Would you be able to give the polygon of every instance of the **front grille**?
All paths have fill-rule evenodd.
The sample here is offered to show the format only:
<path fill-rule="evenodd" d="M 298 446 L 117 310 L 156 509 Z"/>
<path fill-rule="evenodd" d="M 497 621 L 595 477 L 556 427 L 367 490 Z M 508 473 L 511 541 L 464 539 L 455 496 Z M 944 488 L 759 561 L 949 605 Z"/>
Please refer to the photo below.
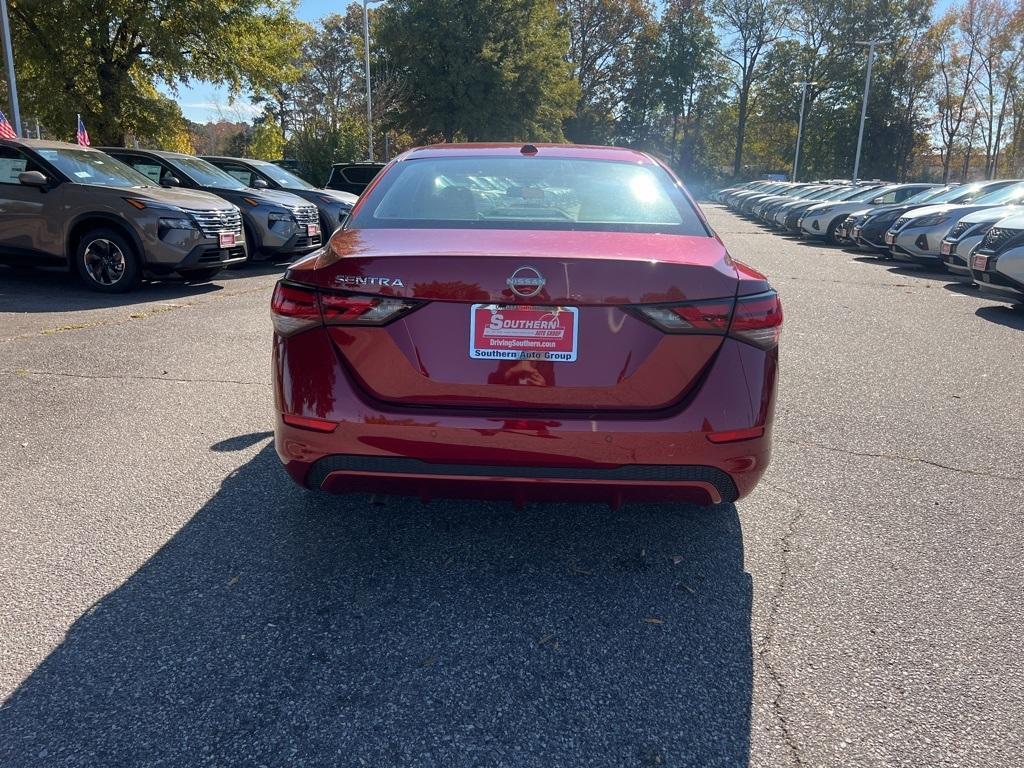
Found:
<path fill-rule="evenodd" d="M 1017 239 L 1024 235 L 1024 230 L 1020 230 L 996 227 L 992 227 L 987 234 L 978 247 L 978 251 L 995 254 L 1004 249 Z"/>
<path fill-rule="evenodd" d="M 216 237 L 222 233 L 232 233 L 241 238 L 242 232 L 242 221 L 240 211 L 236 208 L 228 209 L 202 210 L 186 210 L 194 218 L 204 235 L 211 237 Z"/>
<path fill-rule="evenodd" d="M 312 205 L 297 205 L 295 206 L 287 206 L 291 212 L 298 224 L 305 226 L 319 223 L 318 209 Z"/>
<path fill-rule="evenodd" d="M 957 240 L 973 226 L 971 222 L 959 221 L 947 234 L 945 239 L 951 241 Z"/>

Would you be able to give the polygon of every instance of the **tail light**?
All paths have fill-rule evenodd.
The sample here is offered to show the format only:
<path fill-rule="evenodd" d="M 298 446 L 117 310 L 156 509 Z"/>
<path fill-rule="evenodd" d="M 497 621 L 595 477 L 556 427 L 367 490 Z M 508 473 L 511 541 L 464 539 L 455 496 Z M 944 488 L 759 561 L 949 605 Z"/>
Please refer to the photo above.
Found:
<path fill-rule="evenodd" d="M 783 312 L 781 303 L 775 290 L 755 295 L 739 298 L 736 303 L 728 335 L 763 349 L 770 349 L 778 344 L 783 322 Z"/>
<path fill-rule="evenodd" d="M 768 349 L 777 345 L 783 320 L 783 315 L 781 303 L 775 290 L 763 293 L 734 299 L 724 299 L 664 305 L 642 305 L 634 308 L 641 316 L 667 333 L 680 334 L 727 335 L 763 349 Z"/>
<path fill-rule="evenodd" d="M 271 311 L 274 328 L 282 336 L 292 335 L 308 328 L 321 325 L 351 325 L 374 326 L 384 325 L 406 314 L 419 306 L 420 302 L 391 297 L 328 292 L 278 281 L 273 294 Z"/>

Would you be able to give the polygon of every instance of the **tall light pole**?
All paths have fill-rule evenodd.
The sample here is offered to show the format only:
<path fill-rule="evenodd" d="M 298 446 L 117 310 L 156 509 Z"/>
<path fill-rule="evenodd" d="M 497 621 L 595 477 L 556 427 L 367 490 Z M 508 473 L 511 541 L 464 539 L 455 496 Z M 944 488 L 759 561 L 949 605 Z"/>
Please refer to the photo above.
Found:
<path fill-rule="evenodd" d="M 11 111 L 16 134 L 21 138 L 21 121 L 14 66 L 13 52 L 7 6 L 7 0 L 0 0 L 0 33 L 2 33 Z"/>
<path fill-rule="evenodd" d="M 371 89 L 370 56 L 369 28 L 368 5 L 375 2 L 383 2 L 386 0 L 362 0 L 364 28 L 364 49 L 365 71 L 366 91 L 367 113 L 367 126 L 368 160 L 372 162 L 374 158 L 373 145 Z"/>
<path fill-rule="evenodd" d="M 884 40 L 873 39 L 869 41 L 856 41 L 858 45 L 866 45 L 869 47 L 868 60 L 860 121 L 858 140 L 855 158 L 855 163 L 853 173 L 853 181 L 857 180 L 859 176 L 859 167 L 863 138 L 864 128 L 870 88 L 870 84 L 875 48 L 879 45 L 883 45 L 889 42 Z"/>
<path fill-rule="evenodd" d="M 802 133 L 804 121 L 806 95 L 808 86 L 815 85 L 818 83 L 811 81 L 802 81 L 793 84 L 801 86 L 801 100 L 797 140 L 791 181 L 795 183 L 797 179 L 802 137 Z"/>

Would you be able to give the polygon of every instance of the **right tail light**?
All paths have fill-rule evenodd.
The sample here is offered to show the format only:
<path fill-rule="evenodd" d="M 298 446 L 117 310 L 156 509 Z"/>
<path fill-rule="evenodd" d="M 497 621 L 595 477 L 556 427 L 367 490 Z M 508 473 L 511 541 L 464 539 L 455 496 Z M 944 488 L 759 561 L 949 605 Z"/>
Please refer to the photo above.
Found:
<path fill-rule="evenodd" d="M 640 315 L 666 333 L 679 334 L 726 335 L 762 349 L 769 349 L 778 345 L 783 319 L 782 305 L 775 290 L 762 293 L 731 299 L 677 303 L 666 305 L 640 305 L 632 308 Z"/>

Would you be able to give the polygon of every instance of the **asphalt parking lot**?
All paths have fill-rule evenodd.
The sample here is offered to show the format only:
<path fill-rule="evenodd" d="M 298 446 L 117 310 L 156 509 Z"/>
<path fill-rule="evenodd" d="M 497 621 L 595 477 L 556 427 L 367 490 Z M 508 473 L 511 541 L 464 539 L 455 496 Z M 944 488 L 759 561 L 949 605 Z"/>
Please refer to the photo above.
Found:
<path fill-rule="evenodd" d="M 310 496 L 287 480 L 270 445 L 269 294 L 279 269 L 237 270 L 208 286 L 151 285 L 122 299 L 93 295 L 70 280 L 4 270 L 0 278 L 0 760 L 3 766 L 145 765 L 542 766 L 1017 766 L 1024 749 L 1024 662 L 1021 657 L 1024 530 L 1024 314 L 982 298 L 940 276 L 772 235 L 714 205 L 708 215 L 735 256 L 770 274 L 787 311 L 773 465 L 756 493 L 721 508 L 541 506 Z"/>

